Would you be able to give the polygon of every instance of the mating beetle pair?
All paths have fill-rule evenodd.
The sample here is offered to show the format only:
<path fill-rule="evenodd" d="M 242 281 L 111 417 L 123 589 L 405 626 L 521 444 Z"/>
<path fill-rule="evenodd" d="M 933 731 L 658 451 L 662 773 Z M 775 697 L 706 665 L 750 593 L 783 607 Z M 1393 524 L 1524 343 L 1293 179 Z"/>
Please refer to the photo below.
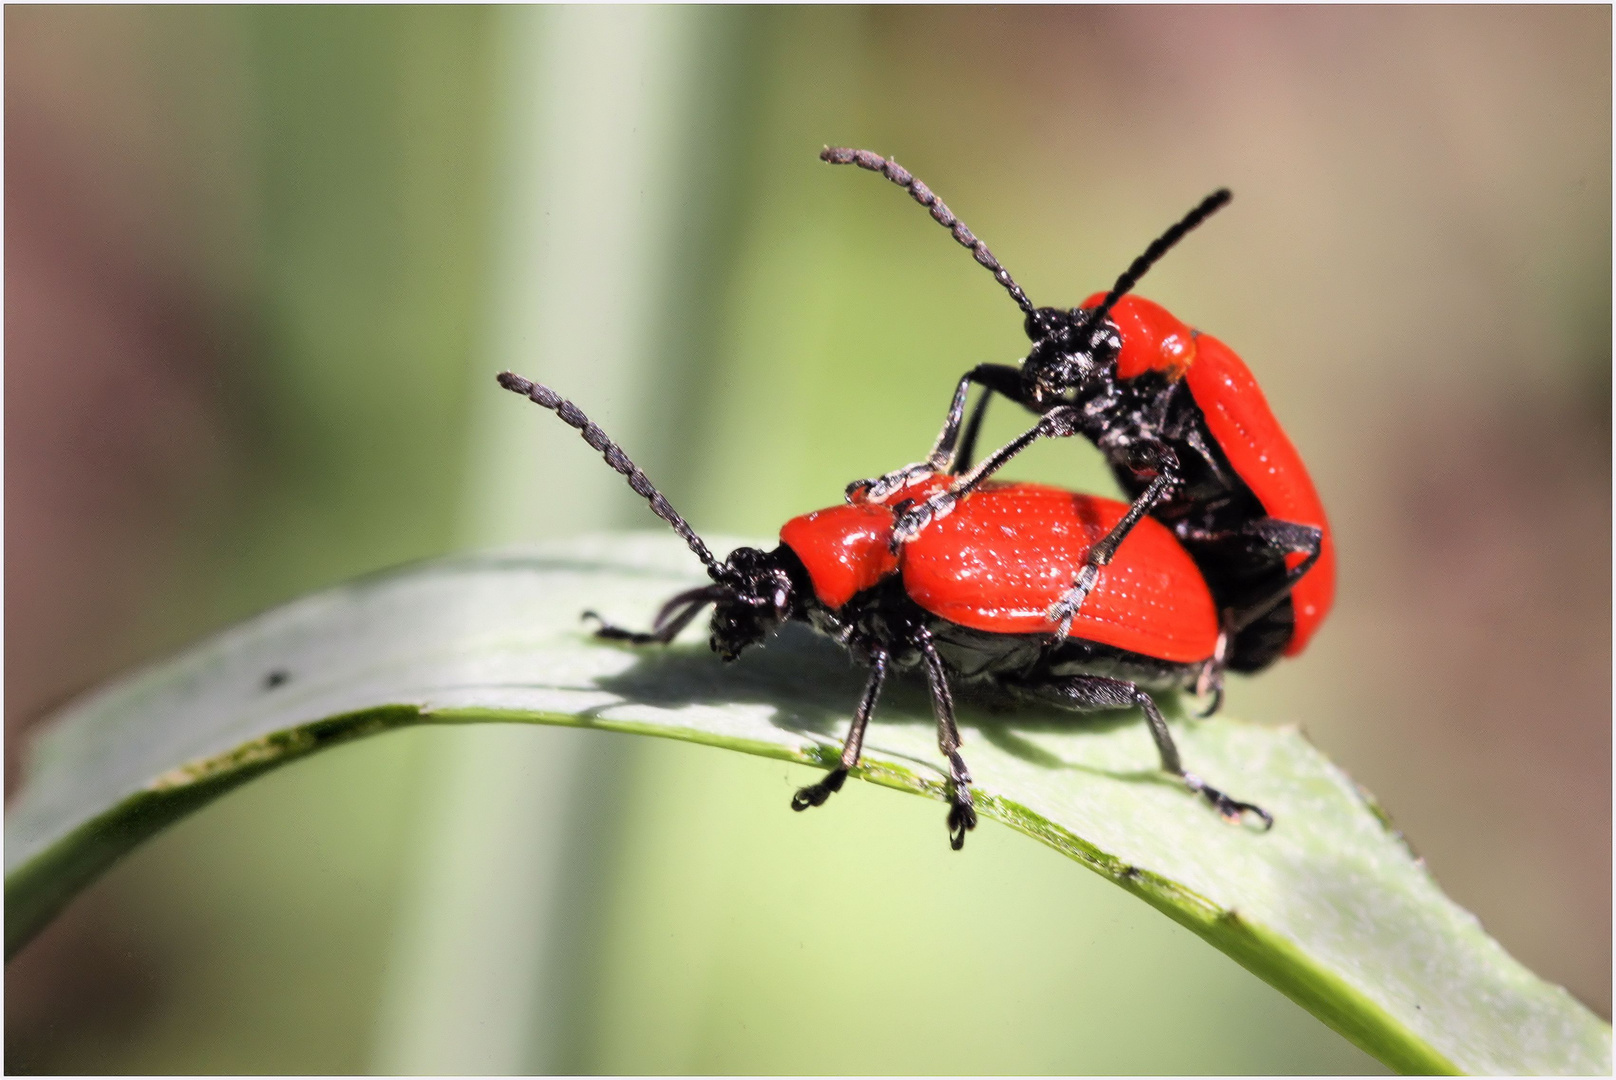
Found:
<path fill-rule="evenodd" d="M 836 769 L 792 799 L 797 810 L 824 803 L 859 762 L 865 728 L 890 670 L 921 667 L 930 687 L 941 749 L 950 764 L 950 841 L 957 850 L 977 821 L 954 715 L 951 679 L 989 680 L 1018 696 L 1078 711 L 1139 706 L 1145 713 L 1164 768 L 1230 819 L 1249 811 L 1271 825 L 1267 811 L 1229 797 L 1182 768 L 1178 751 L 1149 691 L 1202 686 L 1218 673 L 1219 619 L 1203 577 L 1170 532 L 1153 520 L 1142 521 L 1060 641 L 1046 613 L 1093 545 L 1129 512 L 1125 504 L 1053 488 L 1023 484 L 981 485 L 949 516 L 894 552 L 892 505 L 862 498 L 787 521 L 773 551 L 742 547 L 721 562 L 612 439 L 574 405 L 542 385 L 506 371 L 499 384 L 549 409 L 579 431 L 684 540 L 706 567 L 713 584 L 682 592 L 665 603 L 647 634 L 602 624 L 598 636 L 638 644 L 667 644 L 707 606 L 712 604 L 711 646 L 729 661 L 788 621 L 803 621 L 844 645 L 871 670 Z"/>
<path fill-rule="evenodd" d="M 704 563 L 713 584 L 679 593 L 663 606 L 647 634 L 603 624 L 596 635 L 635 644 L 668 643 L 710 604 L 712 648 L 728 661 L 787 621 L 803 621 L 843 644 L 872 670 L 836 768 L 792 799 L 797 810 L 824 803 L 858 763 L 866 726 L 885 679 L 893 668 L 922 668 L 930 686 L 941 749 L 949 763 L 949 839 L 956 850 L 977 821 L 953 710 L 950 679 L 990 681 L 1017 696 L 1077 711 L 1138 706 L 1146 718 L 1164 769 L 1235 822 L 1249 811 L 1271 827 L 1273 817 L 1187 773 L 1150 691 L 1189 689 L 1220 695 L 1224 668 L 1256 671 L 1284 652 L 1299 652 L 1328 609 L 1333 589 L 1333 558 L 1323 512 L 1304 468 L 1238 357 L 1211 337 L 1196 334 L 1157 306 L 1125 295 L 1154 261 L 1229 197 L 1217 192 L 1151 245 L 1107 295 L 1070 312 L 1035 308 L 986 247 L 907 171 L 867 151 L 826 149 L 823 160 L 879 171 L 911 192 L 1005 286 L 1025 313 L 1033 348 L 1019 368 L 982 364 L 960 379 L 942 432 L 927 461 L 848 487 L 848 503 L 787 521 L 773 551 L 739 548 L 721 563 L 617 444 L 573 405 L 548 388 L 507 372 L 498 382 L 558 414 L 627 479 Z M 1106 453 L 1132 505 L 1040 485 L 991 483 L 987 478 L 1034 440 L 1085 433 Z M 974 467 L 970 465 L 986 404 L 995 391 L 1041 415 L 1037 425 Z M 987 389 L 960 438 L 970 384 Z"/>

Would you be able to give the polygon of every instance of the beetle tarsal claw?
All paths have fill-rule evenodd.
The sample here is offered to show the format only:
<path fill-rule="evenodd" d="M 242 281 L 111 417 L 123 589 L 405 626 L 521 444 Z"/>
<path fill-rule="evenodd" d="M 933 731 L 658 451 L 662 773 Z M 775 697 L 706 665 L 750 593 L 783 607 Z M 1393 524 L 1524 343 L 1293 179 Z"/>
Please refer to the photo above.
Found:
<path fill-rule="evenodd" d="M 1242 824 L 1247 813 L 1255 815 L 1262 823 L 1262 831 L 1266 832 L 1272 828 L 1275 820 L 1272 814 L 1257 805 L 1236 800 L 1217 789 L 1212 787 L 1193 774 L 1186 773 L 1181 777 L 1191 791 L 1199 793 L 1229 824 Z"/>
<path fill-rule="evenodd" d="M 928 525 L 950 514 L 957 506 L 957 498 L 952 493 L 945 491 L 936 494 L 922 502 L 900 512 L 894 522 L 890 547 L 895 554 L 905 543 L 912 542 Z"/>
<path fill-rule="evenodd" d="M 1057 627 L 1052 637 L 1052 644 L 1057 647 L 1065 643 L 1070 633 L 1072 622 L 1072 614 L 1067 614 L 1058 617 Z M 1057 616 L 1049 616 L 1053 619 Z"/>
<path fill-rule="evenodd" d="M 840 790 L 848 774 L 848 769 L 839 768 L 829 773 L 822 781 L 799 789 L 792 798 L 791 803 L 792 809 L 800 812 L 812 807 L 823 805 L 831 795 Z"/>
<path fill-rule="evenodd" d="M 938 471 L 929 461 L 911 464 L 877 478 L 855 481 L 846 488 L 846 498 L 848 502 L 881 502 L 893 494 L 930 478 Z"/>
<path fill-rule="evenodd" d="M 975 829 L 977 822 L 977 816 L 967 790 L 963 797 L 957 796 L 950 809 L 947 820 L 947 824 L 952 850 L 962 850 L 966 832 Z"/>
<path fill-rule="evenodd" d="M 901 549 L 902 545 L 911 541 L 922 531 L 931 518 L 928 504 L 923 503 L 901 513 L 897 518 L 893 527 L 890 548 L 895 553 Z"/>

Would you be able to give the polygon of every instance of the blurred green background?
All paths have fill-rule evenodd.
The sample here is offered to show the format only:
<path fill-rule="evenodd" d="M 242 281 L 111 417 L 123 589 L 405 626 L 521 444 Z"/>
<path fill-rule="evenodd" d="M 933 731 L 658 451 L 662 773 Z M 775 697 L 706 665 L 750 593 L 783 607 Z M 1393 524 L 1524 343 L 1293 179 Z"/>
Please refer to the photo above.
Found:
<path fill-rule="evenodd" d="M 960 370 L 1023 354 L 1017 313 L 987 275 L 895 187 L 815 160 L 823 144 L 862 145 L 896 157 L 936 189 L 1042 304 L 1072 303 L 1108 284 L 1151 237 L 1214 186 L 1232 186 L 1237 201 L 1154 271 L 1141 291 L 1240 350 L 1312 468 L 1339 537 L 1339 606 L 1305 656 L 1229 688 L 1233 715 L 1298 724 L 1386 805 L 1450 893 L 1526 964 L 1611 1015 L 1611 14 L 1609 8 L 6 8 L 5 17 L 5 659 L 8 792 L 31 724 L 71 694 L 251 612 L 368 570 L 459 548 L 656 522 L 574 434 L 494 387 L 504 366 L 553 383 L 617 436 L 701 531 L 766 538 L 787 516 L 836 501 L 844 483 L 921 457 Z M 6 969 L 6 1068 L 13 1072 L 1320 1072 L 1372 1070 L 1374 1063 L 1187 931 L 1028 839 L 986 822 L 960 856 L 947 851 L 935 805 L 860 785 L 814 815 L 786 810 L 803 770 L 708 749 L 598 733 L 494 727 L 400 733 L 335 750 L 251 784 L 146 845 L 83 896 Z M 1015 475 L 1114 491 L 1087 445 L 1031 451 Z"/>

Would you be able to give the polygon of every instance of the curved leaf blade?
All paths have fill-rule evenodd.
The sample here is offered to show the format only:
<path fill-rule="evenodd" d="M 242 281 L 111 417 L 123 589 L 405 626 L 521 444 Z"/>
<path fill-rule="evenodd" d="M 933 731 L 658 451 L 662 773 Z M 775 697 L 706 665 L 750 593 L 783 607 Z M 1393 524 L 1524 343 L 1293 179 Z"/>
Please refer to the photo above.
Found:
<path fill-rule="evenodd" d="M 863 678 L 829 642 L 791 629 L 733 665 L 723 665 L 699 642 L 647 653 L 599 644 L 576 619 L 584 607 L 632 624 L 664 595 L 693 582 L 689 555 L 672 537 L 617 536 L 553 545 L 530 552 L 456 558 L 384 574 L 299 600 L 207 640 L 173 660 L 115 683 L 62 712 L 37 742 L 24 788 L 6 816 L 6 948 L 11 954 L 89 881 L 140 841 L 215 797 L 273 767 L 342 741 L 415 723 L 524 722 L 568 724 L 677 738 L 808 764 L 830 765 Z M 1098 722 L 1026 708 L 1007 714 L 965 696 L 960 718 L 982 812 L 1043 841 L 1127 889 L 1207 939 L 1382 1061 L 1407 1072 L 1566 1073 L 1610 1071 L 1611 1029 L 1570 996 L 1524 969 L 1443 893 L 1364 794 L 1294 730 L 1173 717 L 1176 737 L 1198 773 L 1276 813 L 1271 833 L 1231 827 L 1160 773 L 1144 726 L 1125 714 Z M 863 779 L 941 799 L 946 778 L 923 689 L 901 682 L 887 694 L 866 739 Z"/>

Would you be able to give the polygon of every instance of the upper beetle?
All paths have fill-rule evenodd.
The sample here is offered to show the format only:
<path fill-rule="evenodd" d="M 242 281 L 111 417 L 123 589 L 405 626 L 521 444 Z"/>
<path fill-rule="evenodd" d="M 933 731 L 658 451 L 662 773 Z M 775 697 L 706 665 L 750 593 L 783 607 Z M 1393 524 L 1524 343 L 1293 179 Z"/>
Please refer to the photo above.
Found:
<path fill-rule="evenodd" d="M 977 820 L 954 716 L 951 680 L 987 680 L 1020 697 L 1076 711 L 1138 706 L 1147 719 L 1163 768 L 1232 821 L 1252 812 L 1268 827 L 1273 818 L 1260 808 L 1231 798 L 1183 769 L 1177 748 L 1150 692 L 1215 686 L 1222 667 L 1219 616 L 1202 574 L 1170 532 L 1152 520 L 1143 521 L 1063 635 L 1047 613 L 1090 550 L 1131 511 L 1122 503 L 1049 487 L 1021 484 L 982 484 L 944 521 L 895 551 L 891 536 L 896 516 L 890 500 L 861 498 L 789 520 L 774 550 L 739 547 L 721 563 L 626 454 L 575 406 L 546 387 L 506 371 L 499 384 L 551 410 L 580 433 L 683 539 L 706 567 L 712 584 L 681 592 L 665 602 L 647 634 L 602 624 L 598 636 L 637 644 L 668 643 L 711 603 L 711 647 L 729 661 L 788 621 L 803 621 L 847 647 L 871 671 L 836 768 L 792 798 L 795 810 L 820 805 L 841 786 L 860 758 L 865 729 L 886 676 L 894 668 L 922 668 L 929 683 L 941 749 L 950 764 L 948 832 L 956 850 Z"/>
<path fill-rule="evenodd" d="M 1187 326 L 1159 305 L 1128 294 L 1146 271 L 1179 240 L 1232 198 L 1227 190 L 1215 191 L 1152 243 L 1105 294 L 1096 293 L 1074 310 L 1036 306 L 987 248 L 922 182 L 900 166 L 869 151 L 827 147 L 821 159 L 877 172 L 907 190 L 1000 282 L 1023 312 L 1031 349 L 1018 367 L 985 363 L 970 370 L 959 381 L 944 426 L 928 460 L 850 487 L 850 494 L 879 499 L 938 473 L 954 474 L 953 481 L 898 516 L 894 540 L 909 543 L 932 521 L 949 513 L 959 499 L 1037 438 L 1085 435 L 1097 445 L 1134 503 L 1113 532 L 1091 547 L 1069 590 L 1051 606 L 1051 615 L 1064 622 L 1080 609 L 1123 539 L 1148 513 L 1171 528 L 1202 570 L 1219 608 L 1228 668 L 1257 671 L 1279 656 L 1300 654 L 1329 611 L 1334 595 L 1334 546 L 1325 512 L 1306 468 L 1241 358 L 1219 340 Z M 1032 428 L 972 468 L 975 444 L 987 403 L 996 392 L 1041 415 Z M 973 383 L 986 388 L 960 436 L 968 392 Z"/>

